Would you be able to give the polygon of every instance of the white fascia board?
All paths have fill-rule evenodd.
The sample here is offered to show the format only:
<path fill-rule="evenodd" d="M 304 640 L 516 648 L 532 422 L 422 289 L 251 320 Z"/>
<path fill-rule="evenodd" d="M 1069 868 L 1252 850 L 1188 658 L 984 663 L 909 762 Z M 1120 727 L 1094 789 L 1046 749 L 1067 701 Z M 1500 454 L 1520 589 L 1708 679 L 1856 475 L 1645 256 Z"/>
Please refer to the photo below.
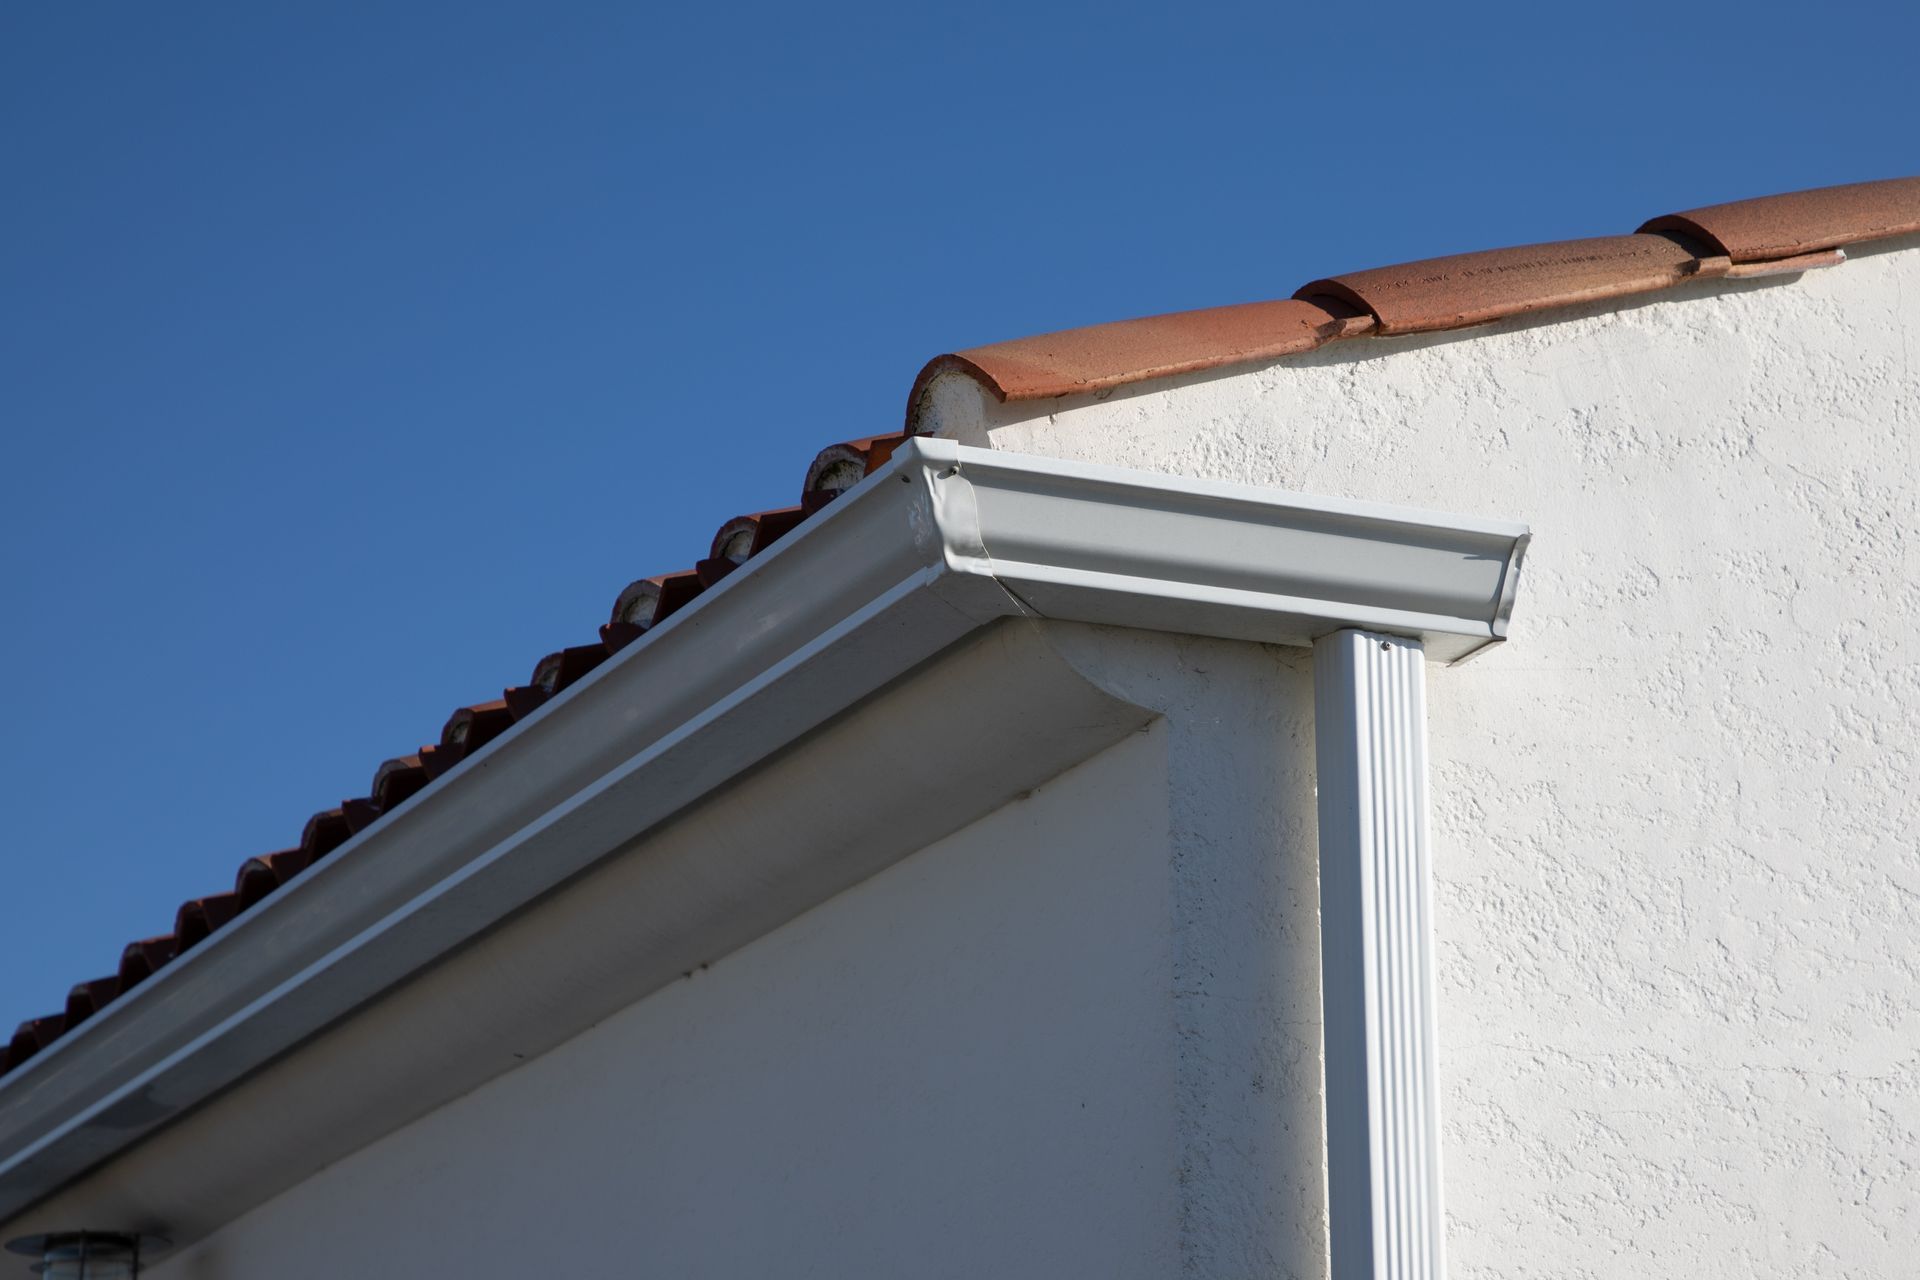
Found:
<path fill-rule="evenodd" d="M 921 437 L 818 515 L 416 797 L 0 1082 L 0 1222 L 41 1199 L 454 949 L 980 627 L 1021 615 L 1291 644 L 1353 626 L 1420 639 L 1432 657 L 1459 658 L 1503 637 L 1527 530 L 1521 525 L 1007 455 Z"/>

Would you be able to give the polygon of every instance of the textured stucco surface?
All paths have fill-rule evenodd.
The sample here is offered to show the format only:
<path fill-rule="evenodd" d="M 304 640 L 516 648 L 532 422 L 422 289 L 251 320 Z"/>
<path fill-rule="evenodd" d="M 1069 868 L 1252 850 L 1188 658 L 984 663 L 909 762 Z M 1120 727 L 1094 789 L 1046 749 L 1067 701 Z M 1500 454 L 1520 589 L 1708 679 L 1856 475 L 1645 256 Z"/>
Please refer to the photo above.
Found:
<path fill-rule="evenodd" d="M 1171 1037 L 1177 1084 L 1171 1097 L 1146 1104 L 1172 1107 L 1180 1145 L 1177 1171 L 1161 1192 L 1178 1210 L 1180 1266 L 1176 1274 L 1195 1277 L 1318 1276 L 1327 1273 L 1315 821 L 1312 669 L 1309 651 L 1103 628 L 1055 626 L 1054 641 L 1085 675 L 1125 701 L 1158 711 L 1166 748 L 1164 772 L 1150 783 L 1163 791 L 1167 818 L 1163 843 L 1170 909 L 1164 925 L 1170 956 L 1164 978 L 1174 998 Z M 1069 1274 L 1099 1275 L 1085 1266 Z"/>
<path fill-rule="evenodd" d="M 1456 1277 L 1911 1276 L 1920 1234 L 1920 907 L 1920 673 L 1912 631 L 1920 621 L 1920 479 L 1914 439 L 1920 416 L 1920 251 L 1911 243 L 1798 278 L 1680 289 L 1645 304 L 1431 338 L 1347 343 L 1238 376 L 1184 378 L 1113 396 L 1007 408 L 945 396 L 941 426 L 964 441 L 1060 457 L 1529 520 L 1535 531 L 1511 644 L 1431 678 L 1448 1251 Z"/>

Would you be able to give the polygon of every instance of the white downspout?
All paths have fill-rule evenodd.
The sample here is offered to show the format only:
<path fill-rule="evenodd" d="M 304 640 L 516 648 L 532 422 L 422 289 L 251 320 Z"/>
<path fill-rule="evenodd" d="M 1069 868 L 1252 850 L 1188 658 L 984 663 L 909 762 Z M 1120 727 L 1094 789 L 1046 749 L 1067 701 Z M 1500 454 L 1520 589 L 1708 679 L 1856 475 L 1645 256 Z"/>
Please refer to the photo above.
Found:
<path fill-rule="evenodd" d="M 1332 1280 L 1441 1280 L 1444 1274 L 1424 673 L 1425 655 L 1419 640 L 1341 629 L 1314 645 L 1329 1232 Z"/>

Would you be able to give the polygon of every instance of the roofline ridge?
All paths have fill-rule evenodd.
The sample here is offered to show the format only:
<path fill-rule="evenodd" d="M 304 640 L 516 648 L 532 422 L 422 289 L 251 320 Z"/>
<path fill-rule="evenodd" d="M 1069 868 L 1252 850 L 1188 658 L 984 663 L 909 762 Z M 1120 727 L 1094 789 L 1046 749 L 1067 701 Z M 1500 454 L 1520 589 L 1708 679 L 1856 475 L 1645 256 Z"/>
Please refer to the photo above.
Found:
<path fill-rule="evenodd" d="M 1171 313 L 1062 330 L 944 353 L 924 364 L 908 393 L 906 429 L 919 431 L 929 419 L 934 386 L 943 378 L 964 375 L 1001 403 L 1060 398 L 1207 370 L 1268 363 L 1346 338 L 1465 329 L 1520 315 L 1653 293 L 1696 280 L 1790 274 L 1842 264 L 1845 246 L 1920 233 L 1920 176 L 1786 192 L 1661 215 L 1622 235 L 1544 242 L 1422 259 L 1311 280 L 1285 299 Z M 1288 316 L 1278 310 L 1290 302 L 1305 309 Z"/>

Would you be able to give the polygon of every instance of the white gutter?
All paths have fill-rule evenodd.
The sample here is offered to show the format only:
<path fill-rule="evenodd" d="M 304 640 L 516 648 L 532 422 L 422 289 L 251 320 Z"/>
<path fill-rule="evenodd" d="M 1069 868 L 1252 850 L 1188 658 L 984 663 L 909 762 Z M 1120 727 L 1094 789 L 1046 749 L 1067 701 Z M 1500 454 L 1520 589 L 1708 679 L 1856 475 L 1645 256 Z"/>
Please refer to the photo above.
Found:
<path fill-rule="evenodd" d="M 1034 616 L 1301 646 L 1355 626 L 1420 642 L 1429 657 L 1458 660 L 1504 636 L 1527 530 L 1521 525 L 1021 457 L 921 438 L 804 526 L 323 862 L 0 1082 L 0 1222 L 10 1218 L 461 945 L 970 633 L 1003 617 Z"/>

